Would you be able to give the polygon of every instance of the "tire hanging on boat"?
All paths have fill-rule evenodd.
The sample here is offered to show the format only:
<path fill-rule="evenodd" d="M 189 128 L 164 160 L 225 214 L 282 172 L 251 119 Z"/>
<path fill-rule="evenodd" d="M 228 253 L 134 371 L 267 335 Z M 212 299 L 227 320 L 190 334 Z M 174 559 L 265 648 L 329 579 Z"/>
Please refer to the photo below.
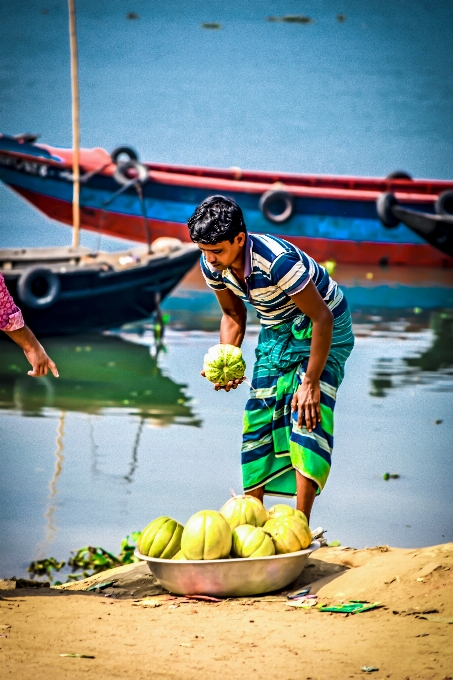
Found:
<path fill-rule="evenodd" d="M 388 174 L 386 177 L 387 180 L 392 180 L 397 179 L 408 180 L 412 181 L 413 179 L 412 175 L 407 172 L 403 170 L 397 170 Z"/>
<path fill-rule="evenodd" d="M 49 307 L 57 301 L 60 291 L 60 278 L 48 268 L 37 266 L 26 269 L 19 279 L 17 286 L 17 292 L 21 302 L 25 305 L 34 309 L 43 309 Z"/>
<path fill-rule="evenodd" d="M 438 197 L 435 203 L 435 210 L 436 214 L 446 216 L 453 216 L 453 191 L 443 191 Z"/>
<path fill-rule="evenodd" d="M 119 146 L 112 151 L 110 155 L 113 163 L 118 164 L 118 160 L 121 155 L 126 155 L 128 158 L 128 160 L 138 161 L 139 159 L 138 153 L 132 148 L 127 146 Z"/>
<path fill-rule="evenodd" d="M 282 190 L 269 190 L 262 195 L 259 202 L 260 209 L 266 219 L 273 223 L 278 224 L 284 223 L 292 217 L 295 208 L 293 196 L 286 191 Z"/>
<path fill-rule="evenodd" d="M 392 212 L 392 208 L 398 204 L 398 202 L 394 195 L 391 192 L 381 193 L 376 202 L 376 209 L 380 220 L 386 228 L 391 229 L 397 227 L 400 221 Z"/>
<path fill-rule="evenodd" d="M 148 178 L 148 170 L 144 165 L 139 162 L 131 159 L 130 161 L 117 165 L 116 169 L 113 176 L 117 183 L 121 185 L 125 185 L 129 183 L 134 179 L 141 184 L 144 184 Z M 135 178 L 130 172 L 131 170 L 135 172 Z"/>

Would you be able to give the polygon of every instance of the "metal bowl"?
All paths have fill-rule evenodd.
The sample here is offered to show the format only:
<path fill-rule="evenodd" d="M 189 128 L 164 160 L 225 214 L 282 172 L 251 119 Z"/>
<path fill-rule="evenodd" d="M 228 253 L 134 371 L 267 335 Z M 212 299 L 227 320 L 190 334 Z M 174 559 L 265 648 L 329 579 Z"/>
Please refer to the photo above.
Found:
<path fill-rule="evenodd" d="M 146 556 L 135 550 L 135 554 L 138 558 L 147 561 L 149 569 L 163 587 L 174 594 L 185 595 L 205 595 L 225 597 L 237 597 L 255 595 L 282 589 L 294 581 L 302 571 L 310 554 L 320 547 L 319 541 L 313 541 L 307 549 L 293 553 L 265 557 L 241 559 L 225 559 L 208 561 L 198 560 L 189 560 L 185 561 L 161 559 Z"/>

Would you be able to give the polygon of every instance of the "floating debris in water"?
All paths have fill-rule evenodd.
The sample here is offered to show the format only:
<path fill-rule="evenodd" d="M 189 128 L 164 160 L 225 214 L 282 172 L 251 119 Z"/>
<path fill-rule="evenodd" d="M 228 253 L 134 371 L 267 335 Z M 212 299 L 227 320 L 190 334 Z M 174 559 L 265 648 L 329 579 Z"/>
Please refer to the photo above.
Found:
<path fill-rule="evenodd" d="M 443 422 L 443 420 L 441 419 L 437 419 L 434 421 L 436 425 L 442 424 Z"/>
<path fill-rule="evenodd" d="M 275 16 L 271 16 L 267 17 L 267 21 L 276 22 L 281 22 L 279 21 L 290 23 L 296 23 L 305 24 L 314 23 L 314 20 L 312 18 L 305 15 L 285 15 L 281 17 Z"/>
<path fill-rule="evenodd" d="M 207 29 L 221 29 L 222 27 L 222 25 L 220 23 L 216 22 L 205 22 L 201 24 L 201 27 Z"/>
<path fill-rule="evenodd" d="M 140 19 L 140 15 L 134 12 L 129 12 L 126 14 L 126 18 L 130 20 Z"/>
<path fill-rule="evenodd" d="M 397 473 L 389 473 L 387 472 L 383 474 L 383 479 L 386 481 L 390 479 L 399 479 L 400 477 L 401 476 Z"/>
<path fill-rule="evenodd" d="M 336 17 L 337 21 L 341 23 L 345 22 L 347 17 L 343 14 L 338 14 Z"/>

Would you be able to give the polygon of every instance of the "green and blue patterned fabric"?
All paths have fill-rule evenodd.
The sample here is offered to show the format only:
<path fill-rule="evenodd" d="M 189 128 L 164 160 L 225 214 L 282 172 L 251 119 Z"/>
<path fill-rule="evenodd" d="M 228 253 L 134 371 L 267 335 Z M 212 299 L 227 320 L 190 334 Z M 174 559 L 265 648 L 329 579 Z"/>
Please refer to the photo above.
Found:
<path fill-rule="evenodd" d="M 350 313 L 347 309 L 334 320 L 332 344 L 328 359 L 320 378 L 321 398 L 321 421 L 312 432 L 297 424 L 297 412 L 291 414 L 291 402 L 295 392 L 303 381 L 311 348 L 311 321 L 307 327 L 302 318 L 271 327 L 263 326 L 260 333 L 251 388 L 244 415 L 242 455 L 243 490 L 248 491 L 263 486 L 267 495 L 288 496 L 296 495 L 296 470 L 316 483 L 319 493 L 324 487 L 330 471 L 333 445 L 334 411 L 337 390 L 344 378 L 344 365 L 352 350 L 354 343 Z"/>

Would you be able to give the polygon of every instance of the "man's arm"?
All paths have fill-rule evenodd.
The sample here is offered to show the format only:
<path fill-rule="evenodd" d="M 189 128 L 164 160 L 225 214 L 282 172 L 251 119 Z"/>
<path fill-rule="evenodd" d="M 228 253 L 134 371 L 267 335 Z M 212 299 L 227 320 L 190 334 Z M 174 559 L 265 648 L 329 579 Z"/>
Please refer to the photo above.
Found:
<path fill-rule="evenodd" d="M 292 412 L 298 410 L 298 426 L 302 427 L 304 419 L 307 429 L 311 432 L 321 420 L 320 403 L 320 391 L 319 380 L 326 363 L 329 353 L 332 339 L 333 323 L 333 315 L 314 284 L 311 280 L 302 291 L 290 297 L 301 311 L 312 320 L 312 338 L 310 355 L 304 380 L 294 395 L 292 402 Z"/>
<path fill-rule="evenodd" d="M 225 344 L 229 344 L 240 347 L 244 337 L 246 326 L 246 307 L 242 300 L 228 289 L 216 291 L 216 296 L 223 313 L 220 326 L 220 343 Z"/>
<path fill-rule="evenodd" d="M 229 344 L 240 347 L 244 337 L 246 326 L 246 307 L 242 300 L 228 289 L 224 289 L 215 291 L 217 299 L 223 311 L 220 327 L 220 343 L 225 344 Z M 232 389 L 236 389 L 238 385 L 242 383 L 245 378 L 229 381 L 224 387 L 217 383 L 213 384 L 216 391 L 223 389 L 228 392 Z M 200 374 L 204 375 L 204 371 Z"/>
<path fill-rule="evenodd" d="M 28 376 L 39 377 L 46 375 L 49 369 L 55 377 L 59 377 L 57 367 L 47 354 L 44 349 L 30 329 L 25 325 L 16 330 L 10 331 L 4 330 L 5 334 L 9 336 L 12 340 L 22 348 L 27 359 L 31 365 L 33 370 L 28 372 Z"/>

